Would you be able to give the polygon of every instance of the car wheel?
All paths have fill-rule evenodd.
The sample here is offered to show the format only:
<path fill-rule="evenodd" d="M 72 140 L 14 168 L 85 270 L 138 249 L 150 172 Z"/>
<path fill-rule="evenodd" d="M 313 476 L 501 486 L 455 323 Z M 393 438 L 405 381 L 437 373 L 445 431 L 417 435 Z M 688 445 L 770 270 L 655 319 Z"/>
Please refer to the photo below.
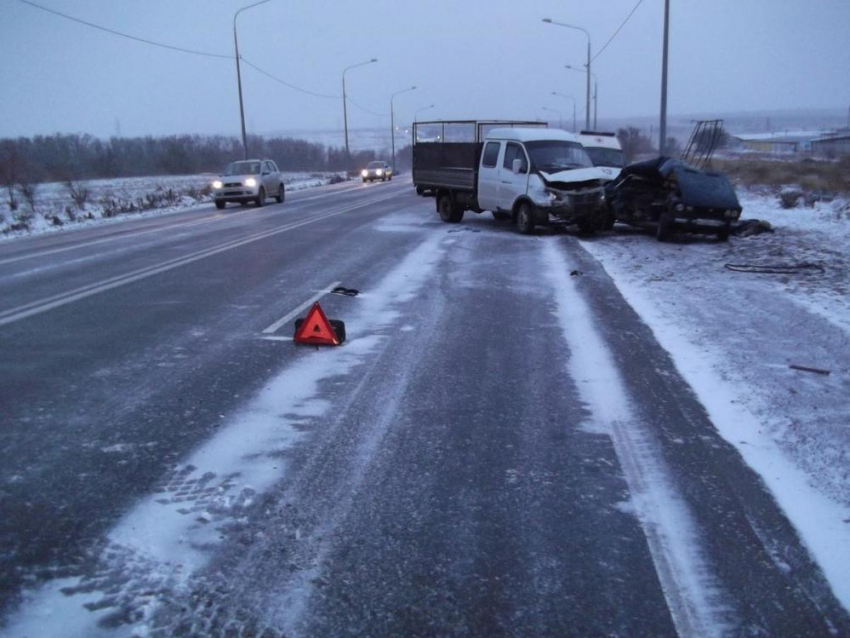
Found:
<path fill-rule="evenodd" d="M 520 233 L 528 235 L 533 234 L 535 226 L 534 219 L 534 212 L 532 206 L 529 202 L 522 202 L 517 211 L 517 227 Z"/>
<path fill-rule="evenodd" d="M 282 183 L 280 184 L 279 185 L 279 189 L 277 194 L 275 198 L 278 203 L 282 203 L 284 201 L 285 197 L 285 187 L 283 183 Z"/>
<path fill-rule="evenodd" d="M 450 195 L 444 194 L 440 196 L 438 203 L 438 210 L 440 217 L 444 222 L 451 223 L 459 223 L 463 217 L 464 211 L 455 205 Z"/>
<path fill-rule="evenodd" d="M 366 180 L 368 179 L 364 178 L 363 177 L 362 181 L 364 184 L 368 181 Z"/>
<path fill-rule="evenodd" d="M 224 209 L 227 203 L 223 200 L 216 200 L 215 203 L 216 208 L 220 210 Z"/>
<path fill-rule="evenodd" d="M 597 223 L 593 220 L 585 218 L 577 221 L 577 225 L 580 233 L 584 235 L 591 235 L 595 233 L 597 229 Z"/>
<path fill-rule="evenodd" d="M 265 204 L 266 195 L 264 187 L 260 187 L 258 195 L 255 201 L 256 207 L 261 207 Z"/>
<path fill-rule="evenodd" d="M 510 213 L 498 211 L 492 211 L 493 218 L 499 221 L 508 221 L 511 217 Z"/>
<path fill-rule="evenodd" d="M 730 234 L 730 226 L 731 225 L 727 224 L 717 232 L 717 238 L 719 242 L 725 242 L 729 240 Z"/>

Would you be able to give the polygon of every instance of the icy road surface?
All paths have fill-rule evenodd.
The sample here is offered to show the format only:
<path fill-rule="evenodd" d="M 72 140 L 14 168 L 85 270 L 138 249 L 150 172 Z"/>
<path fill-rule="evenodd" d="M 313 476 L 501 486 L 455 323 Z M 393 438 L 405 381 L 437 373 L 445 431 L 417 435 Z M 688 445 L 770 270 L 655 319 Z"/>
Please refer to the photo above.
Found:
<path fill-rule="evenodd" d="M 0 438 L 0 637 L 193 636 L 850 636 L 850 622 L 832 571 L 826 576 L 778 489 L 728 438 L 729 423 L 720 423 L 676 354 L 663 349 L 668 335 L 642 305 L 621 261 L 611 264 L 614 280 L 578 239 L 561 233 L 521 237 L 508 225 L 471 215 L 459 226 L 440 223 L 431 201 L 415 197 L 409 182 L 346 184 L 295 195 L 282 206 L 197 212 L 0 245 L 0 339 L 0 403 L 4 410 Z M 329 316 L 346 320 L 348 341 L 338 349 L 296 348 L 291 341 L 293 311 L 318 297 Z M 362 291 L 356 298 L 328 293 L 339 283 Z"/>

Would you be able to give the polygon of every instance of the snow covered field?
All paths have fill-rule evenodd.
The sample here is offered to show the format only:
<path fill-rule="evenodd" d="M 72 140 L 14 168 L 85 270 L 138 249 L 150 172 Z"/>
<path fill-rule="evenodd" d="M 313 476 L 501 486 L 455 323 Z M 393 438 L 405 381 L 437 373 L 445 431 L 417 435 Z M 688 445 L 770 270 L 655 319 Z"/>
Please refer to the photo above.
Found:
<path fill-rule="evenodd" d="M 124 219 L 171 213 L 212 202 L 207 189 L 216 174 L 199 174 L 195 175 L 122 178 L 83 181 L 79 184 L 89 191 L 88 201 L 81 210 L 74 204 L 66 184 L 61 182 L 38 184 L 35 198 L 36 209 L 27 229 L 16 229 L 19 218 L 30 213 L 28 204 L 16 193 L 19 207 L 14 213 L 10 210 L 8 197 L 4 188 L 0 205 L 0 241 L 7 238 L 34 234 L 98 223 L 115 222 Z M 334 173 L 284 172 L 283 176 L 288 190 L 293 191 L 319 186 L 329 183 Z M 139 210 L 124 212 L 134 206 Z"/>
<path fill-rule="evenodd" d="M 583 244 L 603 265 L 625 297 L 648 324 L 700 398 L 723 436 L 739 449 L 745 460 L 762 476 L 824 570 L 840 600 L 850 607 L 850 422 L 850 202 L 820 203 L 813 208 L 781 209 L 774 196 L 742 192 L 744 217 L 769 221 L 776 231 L 745 238 L 733 237 L 728 243 L 683 236 L 669 243 L 659 243 L 647 235 L 618 225 L 616 233 Z M 787 274 L 755 274 L 730 271 L 725 264 L 790 265 L 801 263 L 819 264 L 823 269 Z M 829 375 L 792 369 L 791 364 L 830 371 Z"/>

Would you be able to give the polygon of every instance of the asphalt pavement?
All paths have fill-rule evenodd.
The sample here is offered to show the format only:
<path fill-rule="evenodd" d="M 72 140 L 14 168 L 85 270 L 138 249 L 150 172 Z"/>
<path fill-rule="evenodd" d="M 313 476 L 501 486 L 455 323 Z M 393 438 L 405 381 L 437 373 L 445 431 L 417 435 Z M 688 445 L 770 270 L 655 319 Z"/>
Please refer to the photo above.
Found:
<path fill-rule="evenodd" d="M 339 185 L 290 195 L 284 204 L 193 211 L 0 244 L 0 636 L 674 636 L 850 636 L 850 621 L 764 485 L 717 432 L 695 396 L 605 272 L 569 233 L 519 236 L 509 224 L 469 214 L 460 226 L 440 223 L 432 200 L 416 197 L 408 181 Z M 614 369 L 578 373 L 569 365 L 582 345 L 564 331 L 555 297 L 568 288 L 584 304 Z M 332 351 L 298 347 L 290 341 L 294 313 L 314 299 L 347 324 L 348 342 Z M 586 386 L 596 373 L 614 376 L 625 392 L 628 422 L 604 423 L 604 407 L 589 401 Z M 662 477 L 678 517 L 656 516 L 645 477 Z M 553 279 L 542 254 L 553 247 L 567 267 Z M 360 291 L 356 297 L 331 294 L 336 284 Z"/>

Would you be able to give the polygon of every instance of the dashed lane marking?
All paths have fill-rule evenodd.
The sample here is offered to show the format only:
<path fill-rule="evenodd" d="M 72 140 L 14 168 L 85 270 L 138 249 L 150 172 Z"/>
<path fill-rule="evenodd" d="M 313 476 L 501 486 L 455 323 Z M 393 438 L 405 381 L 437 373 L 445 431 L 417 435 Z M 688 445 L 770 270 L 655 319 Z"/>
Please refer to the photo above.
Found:
<path fill-rule="evenodd" d="M 276 229 L 260 232 L 242 239 L 234 240 L 153 266 L 134 271 L 26 304 L 0 313 L 0 327 L 37 314 L 125 285 L 180 267 L 211 256 L 317 222 L 396 197 L 398 193 L 393 193 L 336 209 L 299 221 L 287 224 Z"/>
<path fill-rule="evenodd" d="M 275 333 L 278 329 L 297 315 L 305 310 L 315 302 L 331 292 L 331 290 L 340 285 L 340 280 L 332 283 L 327 287 L 279 319 L 262 331 L 263 335 L 269 335 Z"/>

